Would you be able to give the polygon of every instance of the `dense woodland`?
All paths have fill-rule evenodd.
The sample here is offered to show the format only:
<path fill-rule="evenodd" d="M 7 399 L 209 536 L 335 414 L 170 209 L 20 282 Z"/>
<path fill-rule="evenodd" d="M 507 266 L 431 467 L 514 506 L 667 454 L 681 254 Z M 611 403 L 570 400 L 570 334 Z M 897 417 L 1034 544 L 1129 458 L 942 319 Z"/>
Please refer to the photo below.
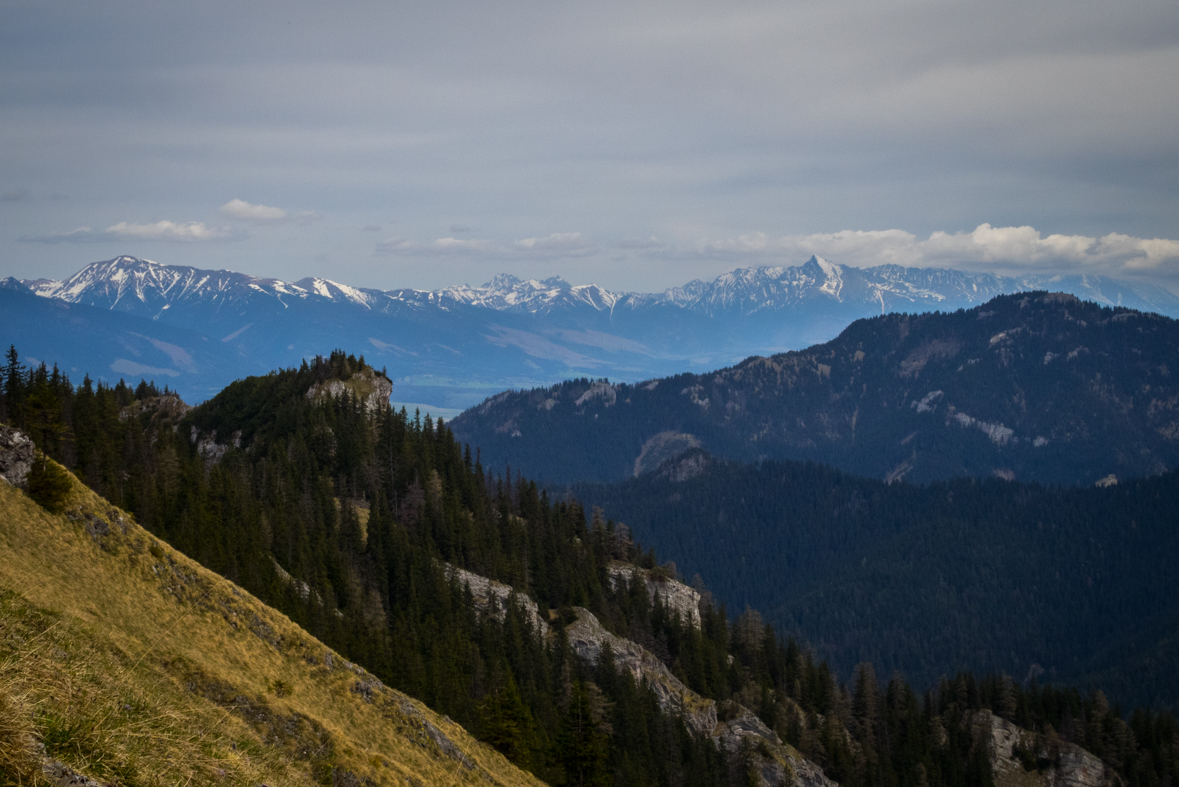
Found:
<path fill-rule="evenodd" d="M 658 559 L 631 539 L 626 528 L 586 510 L 572 496 L 553 497 L 507 468 L 493 473 L 441 423 L 384 408 L 369 413 L 355 396 L 306 398 L 316 381 L 349 378 L 366 364 L 342 351 L 296 368 L 240 381 L 194 411 L 151 383 L 109 386 L 85 379 L 76 387 L 56 369 L 24 367 L 12 349 L 4 362 L 0 419 L 29 433 L 43 451 L 171 544 L 251 591 L 387 682 L 448 715 L 548 782 L 581 785 L 747 785 L 746 752 L 726 753 L 659 710 L 654 693 L 615 668 L 609 655 L 592 668 L 575 659 L 561 634 L 571 606 L 588 607 L 611 631 L 647 646 L 693 689 L 718 701 L 722 716 L 740 701 L 841 783 L 853 787 L 987 787 L 993 782 L 988 761 L 972 730 L 972 712 L 985 707 L 1041 734 L 1050 755 L 1057 741 L 1078 742 L 1103 758 L 1133 787 L 1170 786 L 1179 774 L 1179 732 L 1170 714 L 1139 710 L 1127 716 L 1098 694 L 963 674 L 921 694 L 898 677 L 881 684 L 867 664 L 842 684 L 826 664 L 747 610 L 735 618 L 705 597 L 699 631 L 650 601 L 644 587 L 608 584 L 605 566 L 622 559 L 654 570 Z M 498 616 L 478 612 L 466 588 L 447 578 L 444 562 L 501 580 L 534 598 L 557 629 L 550 642 L 536 636 L 518 604 Z M 1046 766 L 1031 755 L 1028 769 Z"/>
<path fill-rule="evenodd" d="M 1179 640 L 1179 597 L 1173 581 L 1179 557 L 1175 512 L 1179 510 L 1179 471 L 1099 489 L 1050 487 L 999 480 L 961 479 L 922 486 L 860 478 L 818 464 L 768 461 L 755 465 L 721 461 L 694 450 L 656 472 L 616 485 L 578 485 L 572 489 L 585 504 L 602 506 L 620 521 L 642 525 L 642 538 L 688 575 L 702 573 L 716 596 L 733 608 L 756 607 L 783 633 L 810 643 L 844 675 L 862 661 L 874 662 L 885 675 L 897 670 L 919 685 L 934 686 L 941 675 L 968 669 L 1025 676 L 1043 670 L 1043 679 L 1102 689 L 1124 703 L 1174 708 L 1179 704 Z"/>

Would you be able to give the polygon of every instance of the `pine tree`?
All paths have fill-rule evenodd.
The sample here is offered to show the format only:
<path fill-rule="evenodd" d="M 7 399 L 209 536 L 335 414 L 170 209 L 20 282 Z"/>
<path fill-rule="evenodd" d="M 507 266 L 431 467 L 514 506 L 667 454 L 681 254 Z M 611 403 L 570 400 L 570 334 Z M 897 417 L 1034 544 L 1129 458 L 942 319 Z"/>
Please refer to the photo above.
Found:
<path fill-rule="evenodd" d="M 32 499 L 51 513 L 59 513 L 63 510 L 72 485 L 68 473 L 42 453 L 38 452 L 27 480 L 29 494 Z"/>
<path fill-rule="evenodd" d="M 573 683 L 568 705 L 563 715 L 557 738 L 557 758 L 564 771 L 564 784 L 573 787 L 601 787 L 609 783 L 606 769 L 607 751 L 607 739 L 600 729 L 598 721 L 594 718 L 589 692 L 583 681 L 578 680 Z"/>

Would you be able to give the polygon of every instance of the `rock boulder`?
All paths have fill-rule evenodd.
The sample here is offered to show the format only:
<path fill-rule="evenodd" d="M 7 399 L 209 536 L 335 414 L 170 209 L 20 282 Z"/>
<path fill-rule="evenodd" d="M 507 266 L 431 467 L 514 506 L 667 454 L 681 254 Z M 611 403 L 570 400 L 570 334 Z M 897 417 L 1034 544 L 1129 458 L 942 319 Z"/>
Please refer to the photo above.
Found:
<path fill-rule="evenodd" d="M 27 477 L 32 467 L 34 460 L 34 443 L 28 436 L 18 430 L 8 426 L 0 424 L 0 478 L 8 483 L 21 488 L 26 488 Z"/>

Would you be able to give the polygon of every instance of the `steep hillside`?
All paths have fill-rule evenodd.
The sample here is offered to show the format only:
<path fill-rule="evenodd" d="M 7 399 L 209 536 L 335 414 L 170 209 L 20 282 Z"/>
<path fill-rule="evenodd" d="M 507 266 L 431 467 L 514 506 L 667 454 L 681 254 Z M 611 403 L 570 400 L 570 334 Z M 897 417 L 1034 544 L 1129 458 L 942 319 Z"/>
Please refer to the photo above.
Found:
<path fill-rule="evenodd" d="M 927 481 L 958 476 L 994 477 L 1066 484 L 1091 484 L 1112 475 L 1121 478 L 1161 473 L 1179 464 L 1179 380 L 1171 372 L 1179 361 L 1179 323 L 1169 318 L 1086 303 L 1068 295 L 1041 293 L 997 297 L 981 307 L 949 314 L 891 315 L 855 322 L 833 341 L 798 352 L 754 358 L 710 374 L 688 374 L 631 385 L 581 379 L 545 389 L 502 393 L 455 419 L 450 426 L 459 438 L 481 446 L 488 466 L 512 466 L 548 481 L 617 480 L 650 470 L 670 456 L 696 446 L 729 460 L 798 459 L 824 462 L 857 474 L 891 480 Z"/>
<path fill-rule="evenodd" d="M 204 568 L 143 530 L 134 520 L 74 481 L 62 514 L 48 514 L 17 488 L 0 481 L 0 752 L 0 783 L 65 784 L 71 773 L 117 785 L 227 784 L 321 785 L 540 784 L 458 726 L 377 680 L 235 585 Z"/>

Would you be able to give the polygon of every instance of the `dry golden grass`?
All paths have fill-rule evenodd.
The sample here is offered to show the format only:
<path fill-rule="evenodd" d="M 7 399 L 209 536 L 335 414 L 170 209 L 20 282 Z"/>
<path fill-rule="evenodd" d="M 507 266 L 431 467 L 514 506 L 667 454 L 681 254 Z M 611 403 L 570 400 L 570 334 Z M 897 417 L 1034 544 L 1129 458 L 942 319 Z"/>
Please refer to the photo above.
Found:
<path fill-rule="evenodd" d="M 0 483 L 0 784 L 49 784 L 41 772 L 43 755 L 105 782 L 123 785 L 161 785 L 466 784 L 535 785 L 540 783 L 467 734 L 459 726 L 375 682 L 372 677 L 350 665 L 313 638 L 276 611 L 162 543 L 75 481 L 65 515 L 49 515 L 18 490 Z"/>

